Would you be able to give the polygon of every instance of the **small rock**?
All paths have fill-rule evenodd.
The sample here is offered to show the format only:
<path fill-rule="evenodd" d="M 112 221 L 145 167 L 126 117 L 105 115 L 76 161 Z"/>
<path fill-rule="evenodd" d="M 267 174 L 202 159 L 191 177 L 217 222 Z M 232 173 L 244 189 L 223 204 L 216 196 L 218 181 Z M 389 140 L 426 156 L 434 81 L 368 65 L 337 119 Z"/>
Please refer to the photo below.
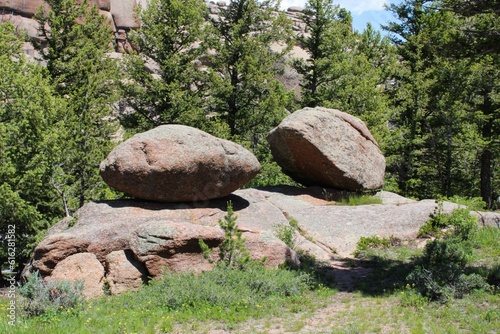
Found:
<path fill-rule="evenodd" d="M 104 295 L 104 268 L 93 253 L 79 253 L 70 256 L 58 263 L 52 272 L 51 276 L 46 279 L 47 281 L 51 280 L 62 281 L 83 281 L 84 285 L 83 293 L 86 299 L 96 298 Z"/>
<path fill-rule="evenodd" d="M 144 265 L 135 259 L 133 253 L 128 250 L 121 250 L 112 252 L 106 256 L 106 270 L 107 274 L 106 276 L 111 294 L 119 294 L 128 291 L 136 291 L 140 289 L 143 283 L 147 281 L 148 273 Z"/>

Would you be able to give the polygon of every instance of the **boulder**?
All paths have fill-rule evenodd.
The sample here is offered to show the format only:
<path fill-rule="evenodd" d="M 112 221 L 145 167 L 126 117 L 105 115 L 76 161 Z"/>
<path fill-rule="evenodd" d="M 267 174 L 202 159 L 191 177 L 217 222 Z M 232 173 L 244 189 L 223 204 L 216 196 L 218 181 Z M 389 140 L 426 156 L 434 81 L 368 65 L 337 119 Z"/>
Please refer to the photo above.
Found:
<path fill-rule="evenodd" d="M 481 226 L 488 226 L 493 227 L 500 228 L 500 213 L 498 212 L 486 212 L 472 211 L 471 214 L 477 217 Z"/>
<path fill-rule="evenodd" d="M 292 7 L 288 7 L 287 12 L 294 13 L 302 13 L 304 12 L 304 8 L 299 6 L 290 6 Z"/>
<path fill-rule="evenodd" d="M 50 277 L 46 279 L 47 281 L 51 280 L 62 281 L 83 281 L 84 285 L 83 293 L 86 299 L 96 298 L 102 296 L 104 293 L 104 268 L 93 253 L 77 253 L 66 258 L 57 264 Z"/>
<path fill-rule="evenodd" d="M 108 254 L 105 259 L 106 278 L 109 285 L 110 293 L 113 294 L 119 294 L 128 291 L 137 291 L 142 287 L 143 283 L 147 281 L 148 273 L 143 263 L 136 260 L 133 254 L 130 250 L 120 250 L 118 251 L 114 251 Z"/>
<path fill-rule="evenodd" d="M 198 241 L 203 240 L 209 247 L 214 248 L 218 246 L 224 239 L 224 233 L 218 226 L 205 226 L 199 225 L 195 227 L 193 224 L 187 222 L 157 221 L 142 224 L 131 236 L 130 245 L 132 250 L 139 260 L 144 263 L 149 272 L 153 276 L 160 276 L 166 268 L 172 272 L 192 271 L 197 272 L 207 271 L 212 268 L 212 264 L 205 259 Z"/>
<path fill-rule="evenodd" d="M 8 21 L 12 23 L 16 29 L 17 32 L 24 32 L 32 40 L 37 41 L 41 41 L 41 36 L 39 36 L 38 29 L 39 25 L 37 21 L 33 19 L 28 18 L 21 15 L 11 14 L 2 14 L 2 11 L 0 9 L 0 22 L 4 22 Z"/>
<path fill-rule="evenodd" d="M 105 182 L 113 188 L 141 199 L 165 202 L 183 202 L 204 201 L 216 198 L 225 197 L 252 179 L 259 171 L 261 167 L 254 155 L 241 146 L 226 140 L 222 140 L 200 130 L 182 125 L 164 125 L 134 136 L 116 147 L 100 165 L 100 172 Z"/>
<path fill-rule="evenodd" d="M 246 232 L 241 235 L 245 240 L 245 246 L 249 251 L 252 259 L 259 261 L 264 259 L 267 267 L 276 269 L 284 263 L 283 259 L 288 259 L 292 263 L 299 263 L 298 257 L 295 251 L 292 250 L 279 239 L 275 235 L 274 231 L 270 230 L 265 230 L 257 232 Z"/>
<path fill-rule="evenodd" d="M 140 21 L 137 17 L 135 11 L 137 4 L 136 0 L 110 0 L 110 11 L 113 17 L 116 28 L 126 28 L 124 29 L 138 28 L 140 25 Z"/>
<path fill-rule="evenodd" d="M 198 273 L 212 268 L 213 264 L 204 258 L 199 243 L 200 239 L 214 249 L 214 260 L 218 255 L 218 246 L 225 236 L 218 223 L 223 218 L 227 209 L 227 201 L 230 200 L 238 217 L 237 224 L 247 240 L 246 244 L 252 257 L 259 260 L 266 258 L 265 265 L 274 268 L 286 262 L 297 262 L 296 253 L 273 235 L 273 229 L 276 223 L 282 223 L 287 221 L 279 209 L 264 200 L 257 190 L 253 190 L 243 197 L 232 195 L 227 198 L 208 201 L 201 206 L 197 204 L 165 203 L 134 200 L 121 200 L 86 204 L 76 212 L 73 220 L 65 218 L 51 228 L 36 248 L 31 263 L 31 271 L 38 270 L 43 277 L 52 277 L 61 263 L 75 255 L 91 253 L 105 268 L 105 276 L 109 283 L 110 291 L 114 294 L 137 289 L 146 278 L 159 276 L 167 270 L 172 272 L 189 271 Z"/>
<path fill-rule="evenodd" d="M 32 0 L 28 1 L 24 0 L 0 0 L 0 8 L 5 8 L 12 11 L 23 15 L 29 17 L 31 17 L 35 15 L 38 8 L 43 5 L 48 9 L 49 7 L 44 0 Z"/>
<path fill-rule="evenodd" d="M 318 107 L 316 108 L 305 108 L 297 111 L 287 117 L 274 129 L 267 136 L 274 159 L 282 168 L 284 172 L 295 180 L 305 185 L 318 185 L 326 187 L 356 191 L 377 189 L 383 186 L 385 167 L 385 159 L 380 150 L 377 143 L 364 123 L 357 118 L 338 110 Z"/>

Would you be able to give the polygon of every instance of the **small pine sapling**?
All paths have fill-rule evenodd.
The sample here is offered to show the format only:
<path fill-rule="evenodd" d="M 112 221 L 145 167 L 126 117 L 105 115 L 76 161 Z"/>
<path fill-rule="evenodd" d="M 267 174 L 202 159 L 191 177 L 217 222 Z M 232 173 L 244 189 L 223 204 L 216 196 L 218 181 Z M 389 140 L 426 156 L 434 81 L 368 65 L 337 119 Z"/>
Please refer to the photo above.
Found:
<path fill-rule="evenodd" d="M 219 260 L 215 263 L 219 266 L 222 266 L 231 269 L 244 269 L 251 259 L 248 249 L 244 246 L 245 240 L 242 236 L 242 232 L 239 231 L 236 223 L 237 217 L 234 213 L 231 201 L 227 202 L 227 212 L 223 219 L 219 219 L 218 224 L 224 232 L 224 239 L 219 246 Z M 204 241 L 200 239 L 199 244 L 205 258 L 212 262 L 212 251 Z"/>

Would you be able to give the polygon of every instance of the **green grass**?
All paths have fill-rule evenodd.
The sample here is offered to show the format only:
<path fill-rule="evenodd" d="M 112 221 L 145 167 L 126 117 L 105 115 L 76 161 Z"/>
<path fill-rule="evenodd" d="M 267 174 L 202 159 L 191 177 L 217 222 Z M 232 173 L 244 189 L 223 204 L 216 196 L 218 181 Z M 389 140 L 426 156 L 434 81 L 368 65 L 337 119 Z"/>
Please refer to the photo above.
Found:
<path fill-rule="evenodd" d="M 285 310 L 292 312 L 300 312 L 313 307 L 318 300 L 333 295 L 335 290 L 324 288 L 307 273 L 284 269 L 274 270 L 266 270 L 261 266 L 255 265 L 242 270 L 230 270 L 219 266 L 212 271 L 197 276 L 189 273 L 167 274 L 160 280 L 155 280 L 138 292 L 101 298 L 87 303 L 78 314 L 70 310 L 22 319 L 13 330 L 5 323 L 0 323 L 0 332 L 19 333 L 33 333 L 33 329 L 37 327 L 37 333 L 158 333 L 171 331 L 174 326 L 209 321 L 220 321 L 228 325 L 238 323 L 251 318 L 260 318 L 272 315 L 278 316 Z"/>
<path fill-rule="evenodd" d="M 143 287 L 142 291 L 105 297 L 86 303 L 80 313 L 64 312 L 23 319 L 12 329 L 6 322 L 8 299 L 0 299 L 0 333 L 170 333 L 204 333 L 215 330 L 237 333 L 267 333 L 273 330 L 277 332 L 327 333 L 497 333 L 500 326 L 500 304 L 499 281 L 492 291 L 476 291 L 459 299 L 453 299 L 445 304 L 430 301 L 421 295 L 405 280 L 423 251 L 412 244 L 391 243 L 382 247 L 367 248 L 357 259 L 345 259 L 346 263 L 371 269 L 371 273 L 357 279 L 354 291 L 338 293 L 334 288 L 319 284 L 314 275 L 284 269 L 265 271 L 260 268 L 250 268 L 245 271 L 217 271 L 196 276 L 189 274 L 172 274 Z M 473 248 L 471 270 L 490 270 L 500 267 L 500 229 L 485 227 L 474 234 L 471 241 Z"/>
<path fill-rule="evenodd" d="M 378 197 L 369 195 L 350 195 L 346 198 L 344 198 L 337 202 L 336 205 L 351 206 L 367 205 L 376 204 L 382 204 L 382 199 Z"/>

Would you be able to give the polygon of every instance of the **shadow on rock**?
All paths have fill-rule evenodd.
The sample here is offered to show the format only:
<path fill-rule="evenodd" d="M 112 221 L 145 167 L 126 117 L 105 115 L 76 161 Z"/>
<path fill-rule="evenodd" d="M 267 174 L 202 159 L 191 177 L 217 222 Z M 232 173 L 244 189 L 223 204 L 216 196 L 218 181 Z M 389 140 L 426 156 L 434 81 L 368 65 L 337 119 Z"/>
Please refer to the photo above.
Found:
<path fill-rule="evenodd" d="M 285 185 L 280 185 L 276 186 L 259 187 L 256 189 L 273 193 L 281 194 L 289 196 L 300 196 L 307 195 L 321 200 L 338 202 L 349 197 L 353 195 L 358 194 L 358 192 L 352 191 L 342 190 L 331 188 L 317 186 L 313 186 L 301 188 L 295 186 Z"/>
<path fill-rule="evenodd" d="M 174 210 L 197 209 L 206 208 L 215 209 L 219 209 L 223 211 L 227 211 L 228 202 L 232 203 L 234 212 L 247 208 L 250 204 L 247 200 L 235 194 L 230 195 L 222 198 L 209 200 L 197 201 L 182 203 L 169 203 L 150 201 L 135 199 L 128 199 L 108 201 L 99 201 L 96 203 L 105 204 L 113 208 L 126 208 L 134 207 L 147 210 Z"/>

